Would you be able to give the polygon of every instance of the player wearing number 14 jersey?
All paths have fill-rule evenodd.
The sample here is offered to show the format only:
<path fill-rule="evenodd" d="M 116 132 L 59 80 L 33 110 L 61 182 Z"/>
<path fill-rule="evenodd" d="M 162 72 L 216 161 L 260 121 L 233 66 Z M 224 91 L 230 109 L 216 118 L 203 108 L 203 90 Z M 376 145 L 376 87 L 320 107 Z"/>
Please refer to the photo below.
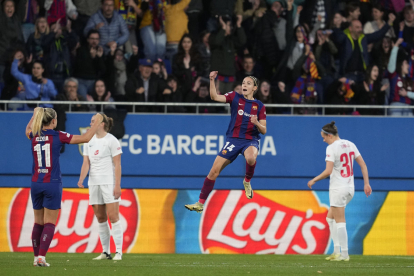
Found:
<path fill-rule="evenodd" d="M 368 172 L 367 167 L 362 157 L 354 143 L 339 138 L 337 128 L 334 121 L 323 127 L 321 131 L 322 140 L 328 144 L 326 151 L 326 169 L 318 176 L 308 182 L 308 187 L 311 188 L 318 181 L 330 176 L 329 194 L 330 208 L 327 215 L 327 222 L 328 222 L 334 246 L 334 251 L 332 255 L 326 258 L 326 260 L 335 261 L 349 261 L 347 235 L 345 217 L 345 207 L 350 202 L 354 195 L 354 177 L 353 166 L 354 160 L 360 165 L 364 181 L 364 189 L 366 196 L 369 196 L 372 192 L 369 182 Z"/>
<path fill-rule="evenodd" d="M 210 73 L 210 95 L 212 100 L 224 103 L 229 103 L 231 107 L 231 118 L 226 135 L 226 143 L 216 158 L 208 176 L 206 177 L 199 197 L 199 201 L 194 204 L 188 204 L 184 206 L 191 211 L 203 212 L 204 204 L 208 196 L 214 188 L 215 181 L 219 174 L 225 167 L 236 159 L 239 154 L 243 154 L 246 160 L 246 172 L 243 184 L 245 189 L 246 197 L 250 200 L 253 196 L 253 191 L 251 187 L 250 181 L 253 176 L 256 164 L 256 160 L 259 150 L 259 144 L 260 134 L 265 134 L 267 130 L 266 127 L 266 113 L 264 104 L 253 97 L 259 86 L 258 81 L 255 77 L 251 76 L 244 78 L 242 85 L 242 95 L 235 92 L 230 92 L 224 95 L 217 94 L 214 82 L 218 72 L 214 71 Z"/>
<path fill-rule="evenodd" d="M 26 127 L 26 135 L 31 141 L 31 150 L 33 158 L 31 192 L 31 196 L 34 212 L 35 221 L 31 236 L 34 253 L 34 266 L 49 266 L 45 259 L 46 254 L 54 235 L 56 221 L 61 207 L 62 191 L 62 184 L 60 166 L 59 162 L 60 150 L 63 144 L 76 144 L 89 142 L 92 137 L 95 133 L 102 118 L 100 114 L 96 122 L 87 133 L 80 135 L 71 135 L 67 133 L 53 130 L 57 124 L 57 115 L 54 109 L 48 108 L 41 108 L 39 107 L 35 109 L 33 116 Z"/>

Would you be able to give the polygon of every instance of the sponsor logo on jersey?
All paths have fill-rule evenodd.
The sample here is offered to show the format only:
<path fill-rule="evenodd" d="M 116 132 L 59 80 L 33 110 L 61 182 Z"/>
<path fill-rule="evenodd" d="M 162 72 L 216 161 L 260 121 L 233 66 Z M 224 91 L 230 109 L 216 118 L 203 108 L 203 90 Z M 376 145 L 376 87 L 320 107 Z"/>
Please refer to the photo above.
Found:
<path fill-rule="evenodd" d="M 227 150 L 222 150 L 222 154 L 225 155 L 227 154 Z"/>
<path fill-rule="evenodd" d="M 94 155 L 98 155 L 99 154 L 99 150 L 96 150 L 94 154 Z"/>
<path fill-rule="evenodd" d="M 240 254 L 324 254 L 329 244 L 330 233 L 326 218 L 328 207 L 320 204 L 318 198 L 314 193 L 306 191 L 298 191 L 294 197 L 286 191 L 264 191 L 256 192 L 253 200 L 248 200 L 245 196 L 244 191 L 234 190 L 217 190 L 212 193 L 205 206 L 200 227 L 200 243 L 202 252 L 221 254 L 225 253 Z"/>
<path fill-rule="evenodd" d="M 246 112 L 245 112 L 241 109 L 239 110 L 238 111 L 238 115 L 243 115 L 249 117 L 255 116 L 257 115 L 252 115 Z"/>
<path fill-rule="evenodd" d="M 50 246 L 49 252 L 88 253 L 102 253 L 102 248 L 99 240 L 98 229 L 98 223 L 94 215 L 92 208 L 89 207 L 89 196 L 88 192 L 80 192 L 73 189 L 64 189 L 62 195 L 62 202 L 60 215 L 56 224 L 55 234 Z M 18 191 L 13 202 L 10 206 L 7 222 L 10 230 L 9 234 L 10 250 L 13 252 L 32 252 L 32 248 L 31 233 L 34 222 L 34 218 L 29 188 L 23 188 Z M 139 217 L 138 202 L 133 189 L 122 190 L 122 199 L 119 206 L 120 215 L 120 219 L 123 229 L 124 240 L 123 249 L 124 253 L 134 242 L 137 234 Z M 113 241 L 111 241 L 111 248 L 115 248 Z"/>
<path fill-rule="evenodd" d="M 240 109 L 239 111 L 238 109 L 238 114 L 241 115 L 243 115 L 244 111 Z"/>
<path fill-rule="evenodd" d="M 121 147 L 118 147 L 117 150 L 121 150 Z"/>

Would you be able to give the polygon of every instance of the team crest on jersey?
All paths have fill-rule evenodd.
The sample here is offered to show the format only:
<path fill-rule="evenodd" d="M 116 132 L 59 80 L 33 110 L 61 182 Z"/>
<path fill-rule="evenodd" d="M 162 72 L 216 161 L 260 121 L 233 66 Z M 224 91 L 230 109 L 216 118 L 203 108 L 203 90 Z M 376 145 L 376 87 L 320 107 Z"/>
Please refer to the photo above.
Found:
<path fill-rule="evenodd" d="M 80 134 L 81 135 L 87 132 L 90 127 L 81 127 L 79 128 Z M 83 156 L 83 144 L 78 144 L 78 147 L 80 155 Z"/>
<path fill-rule="evenodd" d="M 398 81 L 397 85 L 400 89 L 401 87 L 402 89 L 403 85 L 402 81 Z"/>
<path fill-rule="evenodd" d="M 222 150 L 222 154 L 225 155 L 226 155 L 227 151 L 228 150 Z"/>
<path fill-rule="evenodd" d="M 257 106 L 253 106 L 252 108 L 253 110 L 257 110 Z"/>

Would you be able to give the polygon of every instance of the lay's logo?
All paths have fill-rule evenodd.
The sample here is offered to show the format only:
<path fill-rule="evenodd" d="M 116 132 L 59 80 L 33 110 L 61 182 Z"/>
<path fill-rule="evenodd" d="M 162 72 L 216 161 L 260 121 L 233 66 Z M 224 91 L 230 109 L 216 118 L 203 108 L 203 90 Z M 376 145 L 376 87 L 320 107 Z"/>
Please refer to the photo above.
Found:
<path fill-rule="evenodd" d="M 200 225 L 201 248 L 204 253 L 214 253 L 221 254 L 225 253 L 238 254 L 324 254 L 329 245 L 330 237 L 329 227 L 326 221 L 327 206 L 321 206 L 315 194 L 310 191 L 296 191 L 294 197 L 287 191 L 256 191 L 253 199 L 249 200 L 244 196 L 244 191 L 236 190 L 219 190 L 213 192 L 206 203 Z"/>

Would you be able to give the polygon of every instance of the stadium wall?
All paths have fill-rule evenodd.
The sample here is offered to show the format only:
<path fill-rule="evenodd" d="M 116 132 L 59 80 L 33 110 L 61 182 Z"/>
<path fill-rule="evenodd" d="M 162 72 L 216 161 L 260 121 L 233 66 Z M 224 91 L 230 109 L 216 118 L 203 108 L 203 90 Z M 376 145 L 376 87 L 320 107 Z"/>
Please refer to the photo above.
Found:
<path fill-rule="evenodd" d="M 120 206 L 121 219 L 124 229 L 124 253 L 164 253 L 315 254 L 331 253 L 333 248 L 329 238 L 329 229 L 325 219 L 329 202 L 327 181 L 316 184 L 316 191 L 309 191 L 306 186 L 307 181 L 323 170 L 326 144 L 322 142 L 319 131 L 322 126 L 332 120 L 336 121 L 342 138 L 355 142 L 367 162 L 374 192 L 368 199 L 362 191 L 362 182 L 359 167 L 355 168 L 357 192 L 346 210 L 350 254 L 387 255 L 414 255 L 414 203 L 412 159 L 414 130 L 409 127 L 410 119 L 400 118 L 312 117 L 268 117 L 268 133 L 262 141 L 258 166 L 252 183 L 256 194 L 251 202 L 245 198 L 241 183 L 244 172 L 244 159 L 240 158 L 227 168 L 207 202 L 203 214 L 188 211 L 182 206 L 197 201 L 201 184 L 225 138 L 224 134 L 229 120 L 229 116 L 128 115 L 125 122 L 126 134 L 121 142 L 124 153 L 122 157 L 123 174 L 122 185 L 124 189 Z M 34 220 L 29 188 L 31 165 L 30 144 L 24 134 L 24 128 L 31 116 L 27 113 L 0 113 L 1 141 L 0 194 L 0 251 L 31 251 L 30 235 Z M 98 236 L 97 222 L 88 203 L 88 189 L 75 189 L 82 161 L 79 146 L 69 145 L 61 157 L 64 187 L 61 210 L 51 248 L 51 252 L 101 252 L 101 247 Z M 79 135 L 89 124 L 91 114 L 68 114 L 67 131 Z"/>

